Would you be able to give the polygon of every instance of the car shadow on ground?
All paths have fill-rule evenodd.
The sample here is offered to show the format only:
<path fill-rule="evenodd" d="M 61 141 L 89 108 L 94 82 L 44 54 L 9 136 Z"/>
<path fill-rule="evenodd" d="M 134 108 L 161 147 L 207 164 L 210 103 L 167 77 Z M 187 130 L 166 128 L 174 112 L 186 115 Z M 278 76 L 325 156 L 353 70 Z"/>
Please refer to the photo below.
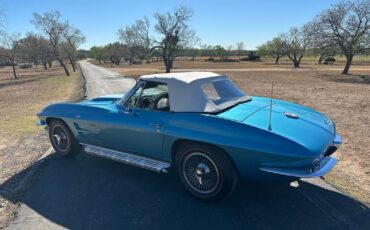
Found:
<path fill-rule="evenodd" d="M 299 187 L 292 187 L 287 184 L 254 184 L 241 182 L 232 196 L 220 203 L 214 204 L 207 204 L 194 199 L 185 192 L 173 172 L 166 174 L 159 174 L 81 153 L 75 159 L 67 159 L 52 155 L 45 159 L 39 169 L 40 173 L 21 201 L 40 215 L 61 226 L 71 229 L 251 229 L 370 229 L 370 213 L 369 208 L 354 200 L 339 193 L 327 190 L 305 182 L 301 182 Z M 9 197 L 13 203 L 20 201 Z M 0 187 L 7 183 L 13 183 L 11 178 Z"/>

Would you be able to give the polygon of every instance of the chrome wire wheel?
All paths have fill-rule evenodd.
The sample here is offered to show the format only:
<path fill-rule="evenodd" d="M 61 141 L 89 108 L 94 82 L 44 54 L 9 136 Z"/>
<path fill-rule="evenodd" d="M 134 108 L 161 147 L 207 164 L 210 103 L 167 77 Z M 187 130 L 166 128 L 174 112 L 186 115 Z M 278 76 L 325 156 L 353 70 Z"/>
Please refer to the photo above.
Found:
<path fill-rule="evenodd" d="M 54 125 L 52 128 L 52 130 L 51 134 L 52 134 L 51 138 L 55 147 L 56 147 L 58 151 L 63 152 L 64 152 L 67 150 L 68 150 L 70 143 L 69 138 L 66 131 L 63 126 L 58 125 Z"/>
<path fill-rule="evenodd" d="M 209 157 L 205 154 L 200 152 L 194 152 L 187 155 L 184 160 L 182 166 L 183 176 L 188 186 L 197 192 L 204 194 L 208 194 L 213 192 L 219 187 L 220 181 L 220 173 L 218 168 L 215 162 Z"/>

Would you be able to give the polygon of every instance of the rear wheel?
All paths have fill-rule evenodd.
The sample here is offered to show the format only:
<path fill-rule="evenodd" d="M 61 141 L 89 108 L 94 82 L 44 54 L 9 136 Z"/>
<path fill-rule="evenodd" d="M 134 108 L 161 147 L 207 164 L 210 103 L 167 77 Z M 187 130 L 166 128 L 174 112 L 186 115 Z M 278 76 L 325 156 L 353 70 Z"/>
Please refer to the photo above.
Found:
<path fill-rule="evenodd" d="M 58 155 L 65 156 L 73 156 L 77 154 L 81 151 L 81 147 L 77 141 L 76 140 L 73 134 L 69 128 L 64 122 L 57 120 L 52 120 L 49 126 L 49 138 L 52 145 L 55 151 Z"/>
<path fill-rule="evenodd" d="M 177 171 L 183 184 L 187 191 L 197 198 L 206 201 L 212 202 L 224 199 L 226 197 L 231 194 L 237 184 L 238 176 L 234 166 L 229 158 L 221 151 L 216 148 L 201 144 L 196 143 L 192 144 L 190 143 L 180 147 L 176 156 L 176 163 Z"/>

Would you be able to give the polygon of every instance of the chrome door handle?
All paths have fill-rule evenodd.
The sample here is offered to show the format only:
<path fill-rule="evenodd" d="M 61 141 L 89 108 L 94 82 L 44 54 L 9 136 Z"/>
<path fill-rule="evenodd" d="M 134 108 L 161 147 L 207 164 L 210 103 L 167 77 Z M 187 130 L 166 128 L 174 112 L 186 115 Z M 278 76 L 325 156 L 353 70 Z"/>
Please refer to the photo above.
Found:
<path fill-rule="evenodd" d="M 157 123 L 151 123 L 149 124 L 157 129 L 159 129 L 163 126 L 161 124 Z"/>

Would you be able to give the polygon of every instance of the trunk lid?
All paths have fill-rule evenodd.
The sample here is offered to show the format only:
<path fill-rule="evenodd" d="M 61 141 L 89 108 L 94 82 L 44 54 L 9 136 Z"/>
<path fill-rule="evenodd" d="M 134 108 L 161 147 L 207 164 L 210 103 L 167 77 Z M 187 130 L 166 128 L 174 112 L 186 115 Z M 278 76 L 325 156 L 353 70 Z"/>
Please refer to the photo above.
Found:
<path fill-rule="evenodd" d="M 272 128 L 271 132 L 278 134 L 305 146 L 313 146 L 315 141 L 319 138 L 328 141 L 334 138 L 335 134 L 335 124 L 327 117 L 323 114 L 316 111 L 310 108 L 293 103 L 280 100 L 272 99 L 272 105 L 271 124 Z M 222 118 L 232 120 L 256 127 L 264 130 L 268 130 L 270 113 L 270 98 L 252 97 L 251 101 L 240 104 L 228 110 L 218 114 L 215 116 Z"/>

